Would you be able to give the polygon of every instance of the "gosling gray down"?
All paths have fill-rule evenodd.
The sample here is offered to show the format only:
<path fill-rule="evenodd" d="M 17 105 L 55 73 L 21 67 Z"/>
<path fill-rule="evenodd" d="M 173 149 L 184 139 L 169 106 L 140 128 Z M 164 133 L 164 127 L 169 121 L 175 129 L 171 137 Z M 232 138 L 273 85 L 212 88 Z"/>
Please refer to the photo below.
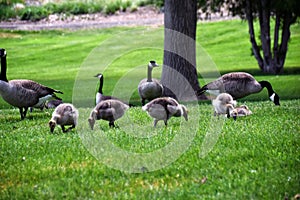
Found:
<path fill-rule="evenodd" d="M 94 127 L 95 121 L 98 120 L 102 119 L 103 120 L 109 121 L 109 126 L 111 127 L 115 127 L 115 126 L 114 122 L 118 119 L 122 117 L 127 109 L 129 108 L 129 106 L 121 101 L 114 99 L 110 99 L 102 101 L 101 102 L 97 104 L 93 110 L 91 111 L 90 116 L 88 120 L 90 127 L 93 131 Z"/>
<path fill-rule="evenodd" d="M 148 113 L 153 119 L 154 117 L 154 127 L 156 127 L 157 123 L 159 120 L 163 120 L 165 125 L 166 126 L 167 126 L 167 122 L 172 116 L 176 117 L 180 117 L 183 116 L 187 122 L 188 120 L 188 112 L 187 108 L 183 105 L 178 103 L 174 98 L 168 97 L 161 97 L 153 100 L 148 103 L 141 108 Z"/>
<path fill-rule="evenodd" d="M 234 108 L 233 105 L 228 105 L 227 110 L 227 118 L 228 118 L 232 117 L 235 121 L 237 118 L 238 117 L 247 116 L 252 114 L 252 111 L 247 107 L 249 106 L 243 105 Z"/>
<path fill-rule="evenodd" d="M 31 80 L 14 80 L 8 81 L 6 74 L 7 68 L 6 57 L 6 53 L 5 49 L 0 49 L 1 64 L 0 85 L 0 94 L 5 101 L 11 105 L 19 108 L 20 113 L 22 121 L 26 117 L 27 111 L 29 107 L 35 107 L 39 108 L 43 107 L 45 103 L 48 99 L 53 98 L 59 99 L 55 93 L 59 93 L 63 94 L 62 92 L 48 87 L 40 84 Z"/>
<path fill-rule="evenodd" d="M 56 107 L 52 114 L 52 117 L 49 122 L 49 125 L 51 133 L 53 133 L 56 126 L 56 125 L 60 125 L 62 129 L 63 133 L 68 132 L 77 126 L 79 113 L 78 112 L 78 111 L 72 104 L 68 103 L 62 103 Z M 67 129 L 65 129 L 65 126 L 67 126 L 69 125 L 71 126 Z"/>
<path fill-rule="evenodd" d="M 251 74 L 243 72 L 232 72 L 234 73 L 229 73 L 225 74 L 219 78 L 205 85 L 197 92 L 198 94 L 199 95 L 203 93 L 208 90 L 219 90 L 220 92 L 224 92 L 228 93 L 235 99 L 237 99 L 242 98 L 251 94 L 258 93 L 264 88 L 267 88 L 269 97 L 272 102 L 276 105 L 280 105 L 279 98 L 278 94 L 274 91 L 271 84 L 267 81 L 257 81 Z"/>
<path fill-rule="evenodd" d="M 138 92 L 141 99 L 142 106 L 143 105 L 145 105 L 145 100 L 146 100 L 150 101 L 154 99 L 162 96 L 163 92 L 163 87 L 159 80 L 155 79 L 152 78 L 152 71 L 154 67 L 158 67 L 158 64 L 154 61 L 150 61 L 148 65 L 147 78 L 148 79 L 145 79 L 141 80 L 138 86 Z"/>
<path fill-rule="evenodd" d="M 214 116 L 218 116 L 220 115 L 227 114 L 227 110 L 228 106 L 233 105 L 231 106 L 236 106 L 236 102 L 230 94 L 226 93 L 221 93 L 215 98 L 217 99 L 212 100 L 212 104 L 214 108 Z"/>

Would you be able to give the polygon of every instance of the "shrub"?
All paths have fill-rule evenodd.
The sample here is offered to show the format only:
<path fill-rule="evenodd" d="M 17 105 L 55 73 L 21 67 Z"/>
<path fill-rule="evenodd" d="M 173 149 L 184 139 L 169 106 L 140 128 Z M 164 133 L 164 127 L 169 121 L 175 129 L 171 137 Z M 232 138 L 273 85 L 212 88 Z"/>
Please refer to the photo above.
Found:
<path fill-rule="evenodd" d="M 47 10 L 44 7 L 30 6 L 20 11 L 20 19 L 23 20 L 37 21 L 47 17 L 49 14 Z"/>
<path fill-rule="evenodd" d="M 137 4 L 140 6 L 150 5 L 154 5 L 158 7 L 163 7 L 164 5 L 164 0 L 142 0 Z"/>
<path fill-rule="evenodd" d="M 17 14 L 10 6 L 5 6 L 7 5 L 0 4 L 0 20 L 4 20 L 12 18 L 14 18 L 18 15 Z"/>
<path fill-rule="evenodd" d="M 117 11 L 121 10 L 122 11 L 126 11 L 126 9 L 132 5 L 131 1 L 127 1 L 123 2 L 121 0 L 117 0 L 117 1 L 112 2 L 108 4 L 107 5 L 105 10 L 105 14 L 113 14 Z"/>

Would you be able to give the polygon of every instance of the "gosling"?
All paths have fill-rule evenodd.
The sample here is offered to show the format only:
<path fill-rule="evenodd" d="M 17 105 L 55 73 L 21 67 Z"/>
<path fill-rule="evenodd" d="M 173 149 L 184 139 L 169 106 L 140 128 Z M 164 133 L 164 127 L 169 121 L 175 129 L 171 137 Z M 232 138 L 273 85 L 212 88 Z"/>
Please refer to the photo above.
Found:
<path fill-rule="evenodd" d="M 242 105 L 238 107 L 234 108 L 232 105 L 228 105 L 227 110 L 227 118 L 228 118 L 232 117 L 235 121 L 237 118 L 238 117 L 247 116 L 252 114 L 252 111 L 247 107 L 249 106 L 243 105 Z"/>
<path fill-rule="evenodd" d="M 222 93 L 218 95 L 217 98 L 212 101 L 212 104 L 214 108 L 214 116 L 224 115 L 228 113 L 227 112 L 228 106 L 232 105 L 233 107 L 236 106 L 236 101 L 234 100 L 233 99 L 231 95 L 227 93 Z"/>
<path fill-rule="evenodd" d="M 53 112 L 51 120 L 49 122 L 50 132 L 53 133 L 56 126 L 56 125 L 60 125 L 64 133 L 68 132 L 77 126 L 79 113 L 78 112 L 78 111 L 72 104 L 68 103 L 63 103 L 59 105 L 58 105 Z M 65 129 L 65 126 L 67 126 L 69 125 L 71 126 L 67 129 Z"/>
<path fill-rule="evenodd" d="M 141 108 L 148 113 L 153 119 L 154 117 L 154 127 L 156 127 L 157 123 L 159 120 L 163 120 L 165 124 L 165 126 L 167 126 L 167 122 L 172 116 L 176 117 L 180 117 L 183 116 L 187 122 L 188 120 L 188 111 L 186 107 L 184 105 L 180 104 L 174 99 L 170 97 L 161 97 L 153 100 L 148 103 Z"/>
<path fill-rule="evenodd" d="M 129 107 L 128 105 L 124 103 L 119 100 L 113 99 L 109 99 L 99 102 L 96 106 L 91 112 L 90 116 L 88 120 L 90 127 L 93 131 L 94 127 L 95 121 L 98 120 L 102 119 L 103 120 L 109 121 L 109 126 L 111 127 L 115 127 L 115 126 L 114 122 L 118 119 L 122 117 L 125 113 L 125 112 Z"/>

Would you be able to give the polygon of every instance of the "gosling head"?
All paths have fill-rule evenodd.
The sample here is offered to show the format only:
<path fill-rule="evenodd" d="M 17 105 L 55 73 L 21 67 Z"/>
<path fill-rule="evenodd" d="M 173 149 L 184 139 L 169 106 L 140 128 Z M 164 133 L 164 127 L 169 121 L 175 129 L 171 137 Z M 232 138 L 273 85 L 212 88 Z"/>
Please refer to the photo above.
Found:
<path fill-rule="evenodd" d="M 234 120 L 236 120 L 238 115 L 238 112 L 235 110 L 233 105 L 231 104 L 227 104 L 226 106 L 226 110 L 227 118 L 230 118 L 232 116 Z"/>
<path fill-rule="evenodd" d="M 188 120 L 188 112 L 187 108 L 183 105 L 181 105 L 182 115 L 185 119 L 187 122 Z"/>
<path fill-rule="evenodd" d="M 160 66 L 155 62 L 157 61 L 153 61 L 153 60 L 149 62 L 148 67 L 152 68 Z"/>
<path fill-rule="evenodd" d="M 50 132 L 53 133 L 56 126 L 56 122 L 54 120 L 50 120 L 49 122 Z"/>
<path fill-rule="evenodd" d="M 5 57 L 6 55 L 6 50 L 2 48 L 0 48 L 0 57 Z"/>

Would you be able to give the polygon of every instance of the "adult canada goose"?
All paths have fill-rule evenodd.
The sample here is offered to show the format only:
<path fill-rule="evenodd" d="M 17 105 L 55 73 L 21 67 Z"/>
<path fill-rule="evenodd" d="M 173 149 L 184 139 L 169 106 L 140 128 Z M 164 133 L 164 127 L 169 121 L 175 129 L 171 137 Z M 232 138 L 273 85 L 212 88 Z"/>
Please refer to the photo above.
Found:
<path fill-rule="evenodd" d="M 100 119 L 104 120 L 109 121 L 109 126 L 111 127 L 115 127 L 114 121 L 115 123 L 115 121 L 123 116 L 125 112 L 129 107 L 128 105 L 118 100 L 113 99 L 109 99 L 107 100 L 101 101 L 101 102 L 97 104 L 93 110 L 91 111 L 90 116 L 88 120 L 90 126 L 92 130 L 94 129 L 94 125 L 96 120 L 100 120 Z"/>
<path fill-rule="evenodd" d="M 227 118 L 233 117 L 233 118 L 235 121 L 237 117 L 246 116 L 251 115 L 252 113 L 250 109 L 246 105 L 242 105 L 238 107 L 235 107 L 234 109 L 233 105 L 230 105 L 230 103 L 227 107 Z"/>
<path fill-rule="evenodd" d="M 94 76 L 98 78 L 99 78 L 99 85 L 98 90 L 96 94 L 96 105 L 102 101 L 110 99 L 115 99 L 121 101 L 126 104 L 127 104 L 127 103 L 126 103 L 121 100 L 117 98 L 116 97 L 103 95 L 103 91 L 102 91 L 104 79 L 104 77 L 102 73 L 98 73 L 98 74 Z M 128 104 L 130 107 L 135 106 L 133 105 L 128 103 Z"/>
<path fill-rule="evenodd" d="M 142 106 L 143 105 L 145 105 L 145 100 L 146 100 L 150 101 L 154 99 L 162 96 L 163 92 L 163 87 L 157 79 L 153 79 L 152 76 L 152 71 L 154 67 L 158 67 L 158 64 L 154 61 L 150 61 L 148 65 L 147 78 L 148 79 L 145 79 L 141 80 L 138 86 L 138 92 L 141 99 Z"/>
<path fill-rule="evenodd" d="M 49 125 L 51 133 L 53 133 L 54 129 L 55 129 L 56 125 L 60 125 L 64 133 L 67 132 L 76 127 L 78 120 L 78 115 L 79 115 L 78 111 L 72 104 L 68 103 L 63 103 L 58 106 L 57 106 L 52 114 L 52 117 L 50 121 L 49 120 Z M 71 126 L 67 129 L 65 129 L 65 126 L 67 126 L 69 125 Z"/>
<path fill-rule="evenodd" d="M 215 117 L 217 114 L 218 116 L 223 114 L 227 114 L 227 110 L 229 105 L 235 106 L 236 104 L 236 102 L 230 94 L 226 93 L 222 93 L 218 95 L 217 98 L 212 101 L 212 104 L 214 108 L 214 113 Z"/>
<path fill-rule="evenodd" d="M 118 99 L 116 98 L 111 96 L 107 96 L 103 95 L 103 91 L 102 91 L 104 79 L 103 74 L 99 73 L 94 77 L 100 78 L 99 79 L 99 85 L 98 90 L 96 94 L 96 105 L 101 101 L 111 99 Z"/>
<path fill-rule="evenodd" d="M 180 104 L 174 99 L 170 97 L 161 97 L 153 100 L 148 103 L 141 108 L 148 113 L 153 119 L 154 117 L 154 127 L 156 127 L 156 125 L 159 120 L 163 120 L 166 126 L 167 126 L 167 122 L 172 116 L 176 117 L 180 117 L 183 116 L 187 122 L 188 120 L 188 113 L 187 109 L 184 105 Z"/>
<path fill-rule="evenodd" d="M 207 90 L 219 90 L 220 92 L 224 92 L 228 93 L 235 99 L 237 99 L 262 91 L 262 89 L 266 87 L 268 91 L 268 93 L 270 100 L 274 102 L 275 105 L 280 105 L 279 98 L 278 94 L 275 93 L 271 85 L 268 81 L 256 81 L 254 77 L 248 73 L 242 72 L 235 72 L 231 73 L 225 74 L 216 80 L 205 85 L 198 91 L 198 96 Z"/>
<path fill-rule="evenodd" d="M 6 57 L 6 53 L 5 49 L 0 49 L 1 64 L 0 87 L 0 93 L 2 97 L 5 101 L 11 105 L 19 108 L 21 119 L 25 119 L 27 111 L 29 107 L 35 107 L 40 108 L 44 105 L 47 100 L 51 98 L 55 98 L 59 99 L 55 93 L 61 93 L 63 92 L 42 85 L 33 81 L 29 80 L 14 80 L 8 81 L 6 74 L 7 68 Z"/>

